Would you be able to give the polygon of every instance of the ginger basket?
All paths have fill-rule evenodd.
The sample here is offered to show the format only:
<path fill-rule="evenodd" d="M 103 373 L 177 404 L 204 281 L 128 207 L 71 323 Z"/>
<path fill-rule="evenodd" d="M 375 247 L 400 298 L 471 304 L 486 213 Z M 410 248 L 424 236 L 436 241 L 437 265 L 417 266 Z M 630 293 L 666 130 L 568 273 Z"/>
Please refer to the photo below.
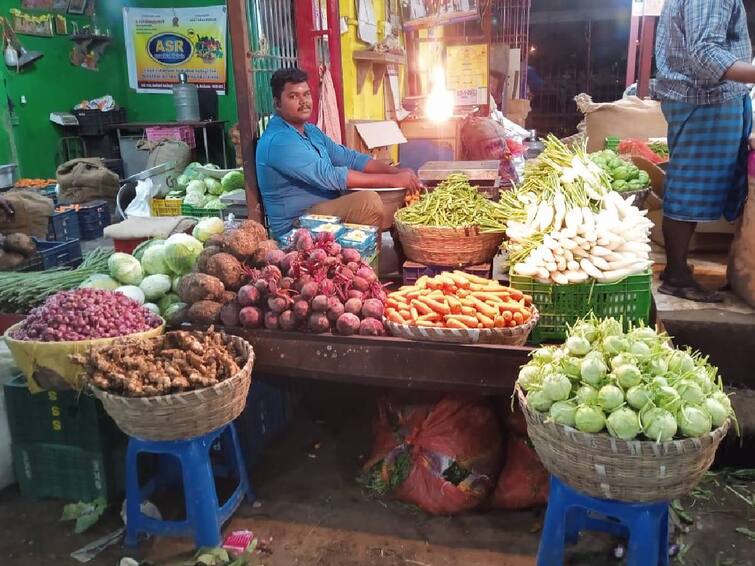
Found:
<path fill-rule="evenodd" d="M 504 231 L 498 232 L 481 232 L 479 227 L 475 226 L 460 228 L 456 228 L 421 226 L 412 226 L 395 219 L 395 226 L 405 254 L 412 261 L 427 265 L 459 266 L 480 264 L 490 262 L 498 251 L 505 235 Z"/>
<path fill-rule="evenodd" d="M 517 390 L 518 399 L 527 423 L 528 434 L 540 459 L 547 470 L 574 489 L 594 497 L 630 502 L 669 501 L 687 494 L 697 485 L 712 464 L 717 448 L 730 427 L 730 421 L 700 438 L 687 438 L 664 443 L 649 441 L 625 441 L 611 436 L 607 433 L 591 434 L 546 421 L 549 416 L 530 409 L 522 390 Z"/>
<path fill-rule="evenodd" d="M 237 374 L 211 387 L 174 394 L 152 397 L 126 397 L 112 394 L 90 385 L 96 397 L 101 400 L 106 411 L 114 420 L 121 430 L 130 436 L 156 441 L 188 439 L 208 433 L 221 427 L 237 418 L 244 409 L 251 380 L 251 374 L 254 362 L 254 352 L 252 346 L 244 340 L 235 336 L 226 336 L 227 343 L 235 344 L 238 351 L 244 352 L 246 359 L 245 364 Z"/>

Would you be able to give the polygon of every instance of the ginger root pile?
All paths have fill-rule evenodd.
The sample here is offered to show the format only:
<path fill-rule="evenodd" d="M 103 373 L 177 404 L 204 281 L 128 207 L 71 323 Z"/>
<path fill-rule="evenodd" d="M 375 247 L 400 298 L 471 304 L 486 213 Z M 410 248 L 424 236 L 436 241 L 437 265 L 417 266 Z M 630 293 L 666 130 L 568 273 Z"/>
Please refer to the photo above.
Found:
<path fill-rule="evenodd" d="M 212 327 L 207 331 L 175 331 L 154 339 L 130 340 L 111 346 L 90 349 L 86 355 L 72 355 L 72 359 L 86 368 L 86 380 L 99 389 L 118 395 L 130 397 L 149 397 L 184 392 L 213 386 L 237 374 L 246 362 L 247 355 L 228 340 L 224 333 L 215 331 Z"/>

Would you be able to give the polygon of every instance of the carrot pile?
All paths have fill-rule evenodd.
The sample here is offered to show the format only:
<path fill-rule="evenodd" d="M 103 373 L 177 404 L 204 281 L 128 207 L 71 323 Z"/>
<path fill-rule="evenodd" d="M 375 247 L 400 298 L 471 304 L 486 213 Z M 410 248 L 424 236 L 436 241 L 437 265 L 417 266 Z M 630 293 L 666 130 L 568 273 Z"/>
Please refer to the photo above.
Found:
<path fill-rule="evenodd" d="M 527 323 L 532 318 L 532 298 L 515 289 L 501 285 L 497 282 L 459 271 L 446 272 L 434 277 L 421 276 L 414 285 L 401 287 L 398 291 L 388 294 L 385 315 L 388 321 L 399 324 L 454 329 L 486 329 L 514 327 Z"/>
<path fill-rule="evenodd" d="M 15 188 L 44 188 L 52 184 L 56 183 L 56 179 L 40 179 L 25 178 L 18 180 L 15 184 Z"/>
<path fill-rule="evenodd" d="M 71 210 L 77 211 L 77 212 L 81 209 L 81 205 L 77 204 L 73 204 L 71 205 L 62 205 L 55 208 L 56 212 L 65 212 Z"/>

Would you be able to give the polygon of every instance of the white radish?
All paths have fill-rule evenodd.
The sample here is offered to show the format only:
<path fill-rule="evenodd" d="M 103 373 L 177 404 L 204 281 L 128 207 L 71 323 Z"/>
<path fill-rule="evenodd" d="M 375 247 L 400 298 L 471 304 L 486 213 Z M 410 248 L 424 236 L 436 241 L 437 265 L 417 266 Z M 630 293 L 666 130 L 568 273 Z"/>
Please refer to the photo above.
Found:
<path fill-rule="evenodd" d="M 584 226 L 585 230 L 590 231 L 594 228 L 595 224 L 595 216 L 593 212 L 587 207 L 581 208 L 582 218 L 582 225 Z"/>
<path fill-rule="evenodd" d="M 544 268 L 539 268 L 537 275 L 539 279 L 547 281 L 550 277 L 550 273 Z"/>
<path fill-rule="evenodd" d="M 543 259 L 546 263 L 552 262 L 556 261 L 552 252 L 548 247 L 542 245 L 537 249 L 540 250 L 540 254 Z"/>
<path fill-rule="evenodd" d="M 580 265 L 581 269 L 591 277 L 598 279 L 598 278 L 602 277 L 602 272 L 595 267 L 589 260 L 585 258 L 580 261 Z"/>
<path fill-rule="evenodd" d="M 601 257 L 594 254 L 589 258 L 593 265 L 597 268 L 604 272 L 610 269 L 609 263 Z"/>
<path fill-rule="evenodd" d="M 628 241 L 623 244 L 617 249 L 620 251 L 625 251 L 629 252 L 640 253 L 644 252 L 649 254 L 652 250 L 651 246 L 645 243 L 641 243 Z"/>
<path fill-rule="evenodd" d="M 556 262 L 557 268 L 560 271 L 565 271 L 567 266 L 567 260 L 562 256 L 556 258 Z"/>
<path fill-rule="evenodd" d="M 538 274 L 539 268 L 535 265 L 528 263 L 520 263 L 514 266 L 514 271 L 518 274 L 523 276 L 532 277 Z"/>
<path fill-rule="evenodd" d="M 577 247 L 578 247 L 579 244 L 575 240 L 567 238 L 564 238 L 560 240 L 561 245 L 564 250 L 572 250 Z"/>
<path fill-rule="evenodd" d="M 566 272 L 566 276 L 570 283 L 580 283 L 585 281 L 588 279 L 588 275 L 582 271 L 571 270 L 571 271 Z"/>
<path fill-rule="evenodd" d="M 551 277 L 555 283 L 559 284 L 560 285 L 566 285 L 570 282 L 566 275 L 562 273 L 558 272 L 553 272 L 552 274 L 551 272 Z"/>
<path fill-rule="evenodd" d="M 551 226 L 554 216 L 554 210 L 553 206 L 548 203 L 542 203 L 540 206 L 537 218 L 535 219 L 535 223 L 540 231 L 545 231 Z"/>
<path fill-rule="evenodd" d="M 571 250 L 565 249 L 563 255 L 567 262 L 570 261 L 574 260 L 574 256 Z"/>
<path fill-rule="evenodd" d="M 555 262 L 550 262 L 545 264 L 545 269 L 549 271 L 550 272 L 554 272 L 558 270 L 557 262 L 553 261 Z"/>
<path fill-rule="evenodd" d="M 604 257 L 610 254 L 611 250 L 601 246 L 593 246 L 591 250 L 592 255 L 595 256 Z"/>
<path fill-rule="evenodd" d="M 567 269 L 570 271 L 577 271 L 581 268 L 578 262 L 573 260 L 569 260 L 568 262 L 567 260 Z"/>
<path fill-rule="evenodd" d="M 554 212 L 553 226 L 555 230 L 560 230 L 563 224 L 566 213 L 566 204 L 563 192 L 559 191 L 555 194 L 553 202 Z"/>

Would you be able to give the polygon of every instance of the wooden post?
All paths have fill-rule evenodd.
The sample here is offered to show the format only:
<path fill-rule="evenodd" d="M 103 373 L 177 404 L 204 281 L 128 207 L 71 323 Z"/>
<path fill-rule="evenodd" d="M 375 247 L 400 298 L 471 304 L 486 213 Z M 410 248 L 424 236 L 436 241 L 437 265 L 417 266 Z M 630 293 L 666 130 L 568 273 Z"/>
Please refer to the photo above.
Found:
<path fill-rule="evenodd" d="M 341 139 L 345 142 L 345 117 L 343 85 L 340 34 L 340 12 L 338 0 L 327 0 L 328 44 L 330 59 L 330 68 L 336 94 L 337 105 L 339 110 L 339 118 L 341 133 Z"/>
<path fill-rule="evenodd" d="M 252 54 L 250 50 L 251 45 L 249 35 L 247 0 L 228 0 L 227 5 L 231 42 L 233 68 L 235 79 L 235 86 L 238 114 L 244 175 L 246 183 L 246 198 L 249 218 L 259 222 L 263 221 L 260 195 L 257 184 L 254 150 L 254 141 L 256 132 L 257 118 L 255 107 L 254 80 L 252 69 Z"/>
<path fill-rule="evenodd" d="M 639 57 L 639 70 L 637 96 L 642 99 L 646 98 L 649 94 L 650 90 L 650 81 L 652 70 L 652 65 L 654 56 L 655 40 L 655 29 L 658 18 L 651 16 L 644 16 L 642 20 Z"/>

